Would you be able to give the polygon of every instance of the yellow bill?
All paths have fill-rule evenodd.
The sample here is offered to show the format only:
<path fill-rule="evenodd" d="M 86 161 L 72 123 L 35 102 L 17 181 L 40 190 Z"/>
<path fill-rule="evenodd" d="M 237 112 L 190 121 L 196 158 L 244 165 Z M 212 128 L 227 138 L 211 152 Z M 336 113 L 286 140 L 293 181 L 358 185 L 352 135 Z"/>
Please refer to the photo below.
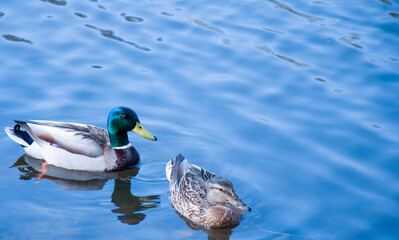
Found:
<path fill-rule="evenodd" d="M 131 130 L 133 131 L 145 138 L 149 140 L 156 141 L 157 141 L 157 138 L 151 133 L 143 127 L 140 123 L 136 123 L 136 125 L 134 129 Z"/>

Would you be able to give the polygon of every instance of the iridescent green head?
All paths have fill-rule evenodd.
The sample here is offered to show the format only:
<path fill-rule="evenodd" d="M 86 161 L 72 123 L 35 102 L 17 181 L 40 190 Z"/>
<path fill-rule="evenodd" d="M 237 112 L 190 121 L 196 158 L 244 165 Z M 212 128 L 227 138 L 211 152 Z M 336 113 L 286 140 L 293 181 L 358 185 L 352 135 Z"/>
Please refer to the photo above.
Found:
<path fill-rule="evenodd" d="M 110 112 L 108 117 L 107 126 L 109 134 L 111 146 L 114 147 L 121 147 L 129 144 L 127 133 L 129 131 L 133 131 L 137 133 L 147 139 L 154 141 L 158 140 L 155 136 L 148 131 L 141 125 L 136 113 L 132 109 L 125 107 L 116 107 Z"/>

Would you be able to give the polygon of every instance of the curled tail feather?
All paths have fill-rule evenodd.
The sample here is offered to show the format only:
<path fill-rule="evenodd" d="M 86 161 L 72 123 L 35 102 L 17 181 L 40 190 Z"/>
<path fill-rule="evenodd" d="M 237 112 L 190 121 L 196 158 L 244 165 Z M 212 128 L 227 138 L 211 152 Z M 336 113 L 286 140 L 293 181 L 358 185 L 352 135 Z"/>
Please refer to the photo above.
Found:
<path fill-rule="evenodd" d="M 16 128 L 23 134 L 26 139 L 31 139 L 29 140 L 31 143 L 29 145 L 34 142 L 35 142 L 40 145 L 45 142 L 45 141 L 36 136 L 28 124 L 29 122 L 17 120 L 13 120 L 18 124 L 15 125 L 14 130 L 14 132 Z M 22 131 L 21 128 L 22 127 L 25 131 Z M 20 127 L 17 127 L 18 126 Z"/>
<path fill-rule="evenodd" d="M 6 134 L 14 141 L 21 145 L 21 146 L 26 147 L 32 144 L 34 140 L 32 138 L 27 131 L 21 129 L 21 125 L 17 123 L 14 127 L 15 128 L 6 127 L 5 130 Z"/>

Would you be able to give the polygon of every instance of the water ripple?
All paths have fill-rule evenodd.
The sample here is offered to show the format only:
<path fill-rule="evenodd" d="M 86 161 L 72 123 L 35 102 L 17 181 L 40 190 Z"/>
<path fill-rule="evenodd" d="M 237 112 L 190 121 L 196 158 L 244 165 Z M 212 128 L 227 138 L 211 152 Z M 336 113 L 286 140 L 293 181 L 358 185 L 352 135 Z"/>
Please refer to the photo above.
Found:
<path fill-rule="evenodd" d="M 224 34 L 225 32 L 221 29 L 215 26 L 200 20 L 196 19 L 192 20 L 198 25 L 204 28 L 212 31 L 217 33 Z"/>
<path fill-rule="evenodd" d="M 399 18 L 399 14 L 398 13 L 390 12 L 389 15 L 395 18 Z"/>
<path fill-rule="evenodd" d="M 3 37 L 8 40 L 10 41 L 19 42 L 23 42 L 31 44 L 33 44 L 33 42 L 29 40 L 25 39 L 21 37 L 9 34 L 4 34 Z"/>
<path fill-rule="evenodd" d="M 387 5 L 392 6 L 393 4 L 388 0 L 380 0 L 381 2 Z"/>
<path fill-rule="evenodd" d="M 311 67 L 308 64 L 299 62 L 292 58 L 276 53 L 271 49 L 268 47 L 264 45 L 255 45 L 256 48 L 271 55 L 275 56 L 283 60 L 293 64 L 298 67 L 306 68 L 307 67 Z"/>
<path fill-rule="evenodd" d="M 116 36 L 112 30 L 106 30 L 99 28 L 96 27 L 92 25 L 86 24 L 85 26 L 91 29 L 94 29 L 99 31 L 102 36 L 130 45 L 140 50 L 145 51 L 150 51 L 150 49 L 146 47 L 141 46 L 133 42 L 125 40 L 123 38 Z"/>
<path fill-rule="evenodd" d="M 330 4 L 324 1 L 316 0 L 318 1 L 312 1 L 311 3 L 315 5 L 326 6 L 330 6 Z"/>
<path fill-rule="evenodd" d="M 173 16 L 175 15 L 167 12 L 161 12 L 162 15 L 169 16 Z"/>
<path fill-rule="evenodd" d="M 65 6 L 67 5 L 67 1 L 61 0 L 42 0 L 40 1 L 47 2 L 48 2 L 55 5 L 61 6 Z"/>
<path fill-rule="evenodd" d="M 75 15 L 82 18 L 87 18 L 87 16 L 85 14 L 77 12 L 74 12 Z"/>
<path fill-rule="evenodd" d="M 286 35 L 286 33 L 281 31 L 269 28 L 263 27 L 261 28 L 264 30 L 270 32 L 279 34 Z"/>
<path fill-rule="evenodd" d="M 123 16 L 126 21 L 136 23 L 145 21 L 141 18 L 132 16 L 129 16 L 124 13 L 122 13 L 121 16 Z"/>
<path fill-rule="evenodd" d="M 320 82 L 326 82 L 326 80 L 320 77 L 318 77 L 314 78 L 314 79 Z"/>
<path fill-rule="evenodd" d="M 103 10 L 106 10 L 106 7 L 100 4 L 98 4 L 97 7 Z"/>
<path fill-rule="evenodd" d="M 276 0 L 265 0 L 275 4 L 277 8 L 279 8 L 287 11 L 298 16 L 305 18 L 311 22 L 321 21 L 324 20 L 323 18 L 319 17 L 317 17 L 303 13 L 300 12 L 293 9 L 287 5 L 280 2 Z"/>
<path fill-rule="evenodd" d="M 354 41 L 359 40 L 361 39 L 361 35 L 357 33 L 349 33 L 348 35 L 340 38 L 341 41 L 347 44 L 356 48 L 360 49 L 364 48 L 362 46 L 356 43 L 354 43 Z"/>

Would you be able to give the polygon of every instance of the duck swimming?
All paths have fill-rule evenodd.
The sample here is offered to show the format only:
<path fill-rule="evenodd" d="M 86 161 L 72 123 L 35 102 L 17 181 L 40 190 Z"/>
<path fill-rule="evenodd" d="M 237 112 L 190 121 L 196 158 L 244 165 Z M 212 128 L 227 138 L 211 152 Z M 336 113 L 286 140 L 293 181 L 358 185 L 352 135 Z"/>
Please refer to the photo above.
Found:
<path fill-rule="evenodd" d="M 129 141 L 127 131 L 134 131 L 145 138 L 154 141 L 158 139 L 142 126 L 136 114 L 132 109 L 125 107 L 116 107 L 109 114 L 107 122 L 107 130 L 92 125 L 51 121 L 15 121 L 17 124 L 12 128 L 5 128 L 6 133 L 11 139 L 19 144 L 23 147 L 27 154 L 35 158 L 43 159 L 49 164 L 68 169 L 90 171 L 109 171 L 122 169 L 137 164 L 140 159 L 139 154 Z"/>
<path fill-rule="evenodd" d="M 224 227 L 236 224 L 242 219 L 243 215 L 242 211 L 250 211 L 250 208 L 243 202 L 235 191 L 232 183 L 228 180 L 200 167 L 190 164 L 180 153 L 174 162 L 173 158 L 167 163 L 166 170 L 166 175 L 170 183 L 170 200 L 174 208 L 182 215 L 186 218 L 198 224 L 204 225 L 208 227 Z"/>

